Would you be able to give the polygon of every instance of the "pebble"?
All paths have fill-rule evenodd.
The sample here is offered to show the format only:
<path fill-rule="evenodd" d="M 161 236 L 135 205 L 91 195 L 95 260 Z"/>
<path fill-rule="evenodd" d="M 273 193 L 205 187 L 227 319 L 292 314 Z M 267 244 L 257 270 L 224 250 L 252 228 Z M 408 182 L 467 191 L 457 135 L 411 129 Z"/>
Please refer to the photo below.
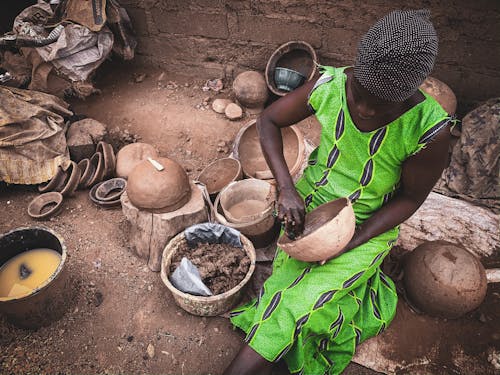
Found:
<path fill-rule="evenodd" d="M 147 351 L 148 357 L 152 359 L 153 358 L 155 354 L 155 350 L 154 346 L 150 343 L 147 347 Z"/>
<path fill-rule="evenodd" d="M 225 112 L 226 107 L 230 104 L 233 103 L 230 99 L 225 99 L 217 98 L 219 99 L 215 99 L 212 103 L 212 109 L 217 113 L 224 114 Z"/>
<path fill-rule="evenodd" d="M 243 116 L 243 112 L 241 107 L 234 103 L 229 103 L 225 109 L 225 114 L 228 119 L 233 120 L 239 119 Z"/>

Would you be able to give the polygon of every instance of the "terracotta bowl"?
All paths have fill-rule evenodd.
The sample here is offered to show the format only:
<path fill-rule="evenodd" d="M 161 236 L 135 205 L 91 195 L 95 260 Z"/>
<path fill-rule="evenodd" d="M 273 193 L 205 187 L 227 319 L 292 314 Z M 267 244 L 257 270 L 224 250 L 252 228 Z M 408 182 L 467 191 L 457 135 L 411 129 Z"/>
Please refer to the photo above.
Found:
<path fill-rule="evenodd" d="M 106 181 L 104 181 L 96 188 L 95 195 L 96 199 L 102 202 L 113 201 L 119 199 L 122 194 L 125 190 L 127 185 L 127 180 L 120 178 L 113 178 Z"/>
<path fill-rule="evenodd" d="M 311 80 L 314 76 L 316 72 L 316 68 L 317 56 L 315 51 L 309 43 L 302 41 L 291 41 L 282 45 L 276 49 L 268 60 L 265 71 L 265 77 L 267 85 L 270 91 L 276 95 L 281 96 L 285 95 L 290 91 L 278 89 L 275 80 L 275 68 L 278 67 L 286 68 L 297 72 L 306 77 L 305 81 Z"/>
<path fill-rule="evenodd" d="M 103 155 L 104 166 L 105 172 L 103 177 L 108 178 L 113 177 L 115 173 L 116 160 L 112 145 L 108 143 L 102 141 L 97 144 L 96 152 L 101 152 Z"/>
<path fill-rule="evenodd" d="M 135 166 L 142 161 L 150 157 L 154 159 L 158 157 L 158 154 L 156 150 L 152 145 L 144 143 L 139 142 L 137 143 L 133 143 L 125 146 L 119 150 L 116 156 L 116 176 L 126 178 L 128 178 L 128 176 Z"/>
<path fill-rule="evenodd" d="M 251 120 L 245 127 L 240 130 L 235 139 L 233 150 L 234 157 L 240 161 L 245 176 L 264 180 L 273 179 L 273 176 L 263 154 L 257 131 L 256 120 Z M 282 129 L 283 144 L 284 156 L 292 177 L 299 173 L 305 158 L 304 148 L 305 148 L 303 135 L 299 128 L 295 126 L 291 126 Z"/>
<path fill-rule="evenodd" d="M 121 205 L 120 196 L 116 199 L 108 201 L 104 201 L 100 200 L 96 197 L 96 192 L 99 187 L 105 182 L 99 182 L 90 189 L 89 193 L 89 197 L 92 202 L 98 206 L 104 208 L 111 208 L 116 207 Z"/>
<path fill-rule="evenodd" d="M 56 173 L 53 178 L 49 181 L 45 183 L 38 185 L 38 190 L 40 193 L 44 193 L 48 192 L 62 189 L 62 184 L 64 184 L 65 176 L 65 172 L 62 167 L 63 166 L 59 166 Z"/>
<path fill-rule="evenodd" d="M 104 161 L 102 153 L 98 152 L 97 152 L 91 157 L 90 162 L 91 163 L 94 169 L 94 173 L 92 177 L 89 179 L 88 184 L 89 187 L 94 185 L 97 183 L 101 182 L 104 176 L 105 171 L 104 166 Z"/>
<path fill-rule="evenodd" d="M 447 318 L 457 318 L 477 308 L 485 298 L 487 290 L 487 282 L 486 273 L 483 266 L 477 258 L 465 249 L 455 244 L 440 240 L 436 241 L 425 242 L 406 255 L 404 262 L 404 283 L 407 300 L 418 309 L 430 315 Z"/>
<path fill-rule="evenodd" d="M 433 77 L 427 77 L 420 87 L 420 89 L 428 94 L 434 98 L 442 107 L 448 114 L 453 115 L 455 114 L 457 106 L 457 100 L 455 95 L 451 88 L 443 82 Z"/>
<path fill-rule="evenodd" d="M 65 172 L 66 178 L 64 185 L 60 193 L 65 197 L 73 195 L 79 184 L 81 176 L 81 171 L 78 166 L 73 160 L 71 162 Z"/>
<path fill-rule="evenodd" d="M 50 217 L 58 213 L 62 206 L 63 199 L 63 195 L 58 192 L 48 192 L 40 195 L 32 200 L 28 206 L 28 212 L 29 216 L 35 219 L 45 219 Z"/>
<path fill-rule="evenodd" d="M 80 189 L 85 189 L 89 187 L 89 183 L 95 172 L 95 167 L 92 163 L 91 164 L 89 159 L 82 159 L 78 164 L 78 166 L 81 172 L 81 175 L 78 187 Z"/>
<path fill-rule="evenodd" d="M 226 186 L 232 182 L 241 179 L 242 173 L 241 163 L 237 160 L 233 158 L 223 158 L 215 161 L 210 164 L 204 169 L 201 172 L 198 177 L 198 181 L 202 182 L 206 187 L 212 199 Z"/>
<path fill-rule="evenodd" d="M 247 108 L 262 109 L 268 98 L 268 91 L 265 79 L 261 72 L 253 71 L 246 71 L 237 75 L 233 83 L 233 91 L 239 103 Z"/>
<path fill-rule="evenodd" d="M 283 233 L 278 240 L 278 246 L 284 251 L 292 257 L 301 261 L 310 262 L 322 261 L 340 254 L 345 247 L 349 242 L 354 234 L 355 228 L 355 215 L 350 200 L 346 198 L 340 198 L 317 207 L 305 215 L 305 228 L 303 234 L 295 240 L 291 240 L 287 235 Z"/>

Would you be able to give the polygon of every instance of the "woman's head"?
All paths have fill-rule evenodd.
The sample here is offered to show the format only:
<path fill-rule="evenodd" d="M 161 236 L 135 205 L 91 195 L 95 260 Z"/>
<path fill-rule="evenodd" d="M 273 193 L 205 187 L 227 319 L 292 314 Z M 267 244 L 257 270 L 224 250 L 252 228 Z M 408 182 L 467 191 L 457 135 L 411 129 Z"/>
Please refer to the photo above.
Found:
<path fill-rule="evenodd" d="M 429 18 L 430 14 L 429 10 L 416 10 L 404 11 L 398 10 L 390 13 L 375 23 L 362 38 L 359 44 L 354 70 L 354 75 L 359 84 L 375 96 L 385 101 L 396 102 L 404 101 L 413 95 L 432 70 L 438 50 L 438 40 L 436 32 Z"/>

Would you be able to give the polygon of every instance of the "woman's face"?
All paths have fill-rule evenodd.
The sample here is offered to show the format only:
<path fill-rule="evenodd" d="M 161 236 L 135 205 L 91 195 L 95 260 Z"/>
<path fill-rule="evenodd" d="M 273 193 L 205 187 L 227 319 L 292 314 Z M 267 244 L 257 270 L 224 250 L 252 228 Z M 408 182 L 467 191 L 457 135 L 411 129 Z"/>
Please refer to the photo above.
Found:
<path fill-rule="evenodd" d="M 354 76 L 352 76 L 351 85 L 351 90 L 354 107 L 358 117 L 363 120 L 370 120 L 382 118 L 399 110 L 404 104 L 404 102 L 394 102 L 386 101 L 377 97 L 372 94 L 361 85 Z"/>

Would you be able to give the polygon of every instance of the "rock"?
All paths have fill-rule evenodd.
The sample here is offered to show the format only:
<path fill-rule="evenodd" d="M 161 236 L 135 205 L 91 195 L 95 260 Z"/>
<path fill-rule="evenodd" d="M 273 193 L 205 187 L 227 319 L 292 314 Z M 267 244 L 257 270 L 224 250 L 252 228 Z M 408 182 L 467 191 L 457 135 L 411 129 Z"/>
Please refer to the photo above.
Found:
<path fill-rule="evenodd" d="M 215 99 L 212 104 L 212 109 L 217 113 L 223 114 L 224 113 L 226 108 L 229 104 L 234 103 L 229 99 L 223 99 L 217 98 L 219 99 Z"/>
<path fill-rule="evenodd" d="M 90 158 L 94 153 L 98 142 L 102 141 L 107 134 L 107 129 L 105 125 L 91 118 L 88 118 L 72 123 L 69 127 L 66 135 L 68 148 L 70 153 L 71 160 L 78 162 L 86 158 Z"/>
<path fill-rule="evenodd" d="M 140 83 L 143 82 L 146 77 L 146 74 L 144 73 L 137 73 L 135 74 L 134 75 L 134 80 L 136 83 Z"/>
<path fill-rule="evenodd" d="M 148 343 L 147 350 L 147 354 L 150 359 L 152 359 L 155 355 L 155 350 L 154 346 L 150 343 L 149 345 Z"/>
<path fill-rule="evenodd" d="M 227 118 L 231 120 L 235 120 L 239 119 L 243 116 L 243 112 L 241 107 L 234 103 L 229 103 L 231 104 L 228 104 L 225 110 L 225 114 Z"/>

